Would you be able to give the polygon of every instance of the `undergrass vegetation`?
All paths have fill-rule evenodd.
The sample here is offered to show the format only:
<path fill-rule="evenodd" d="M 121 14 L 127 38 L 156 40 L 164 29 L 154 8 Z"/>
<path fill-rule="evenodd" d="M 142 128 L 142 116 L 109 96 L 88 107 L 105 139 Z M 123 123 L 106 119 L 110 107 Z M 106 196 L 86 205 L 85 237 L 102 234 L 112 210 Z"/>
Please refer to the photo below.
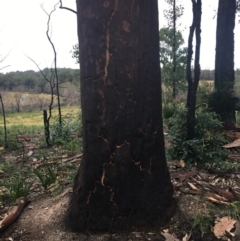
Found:
<path fill-rule="evenodd" d="M 28 167 L 20 168 L 10 159 L 5 161 L 1 162 L 0 167 L 1 178 L 0 183 L 0 196 L 1 196 L 0 200 L 9 200 L 14 203 L 18 197 L 26 197 L 29 195 L 30 189 L 33 183 L 32 174 L 31 176 L 31 171 Z"/>
<path fill-rule="evenodd" d="M 4 129 L 0 117 L 0 203 L 6 203 L 15 202 L 18 197 L 27 197 L 31 192 L 31 190 L 36 190 L 49 193 L 53 195 L 60 193 L 65 186 L 71 184 L 76 174 L 81 156 L 82 148 L 82 143 L 81 138 L 82 134 L 81 113 L 78 107 L 63 108 L 62 115 L 62 124 L 60 128 L 58 122 L 57 110 L 53 110 L 53 116 L 50 122 L 50 127 L 52 147 L 46 146 L 44 135 L 43 118 L 42 111 L 34 112 L 7 114 L 6 118 L 8 122 L 7 125 L 7 143 L 4 143 Z"/>

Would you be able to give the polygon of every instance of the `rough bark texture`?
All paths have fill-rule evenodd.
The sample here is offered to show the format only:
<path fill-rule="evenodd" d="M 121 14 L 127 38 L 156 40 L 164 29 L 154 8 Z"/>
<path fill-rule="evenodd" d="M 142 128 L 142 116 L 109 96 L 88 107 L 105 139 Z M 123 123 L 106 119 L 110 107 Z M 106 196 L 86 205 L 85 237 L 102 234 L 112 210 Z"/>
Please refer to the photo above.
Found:
<path fill-rule="evenodd" d="M 236 4 L 236 0 L 219 0 L 217 20 L 216 46 L 215 70 L 215 89 L 221 88 L 225 81 L 226 82 L 231 83 L 233 88 L 234 82 L 234 36 L 235 20 Z"/>
<path fill-rule="evenodd" d="M 235 22 L 236 4 L 236 0 L 219 0 L 218 12 L 217 19 L 216 47 L 215 66 L 215 90 L 218 91 L 222 89 L 226 89 L 231 93 L 233 89 L 235 76 L 234 75 L 234 34 Z M 226 109 L 222 109 L 218 108 L 215 110 L 220 116 L 224 124 L 225 129 L 230 129 L 234 126 L 235 120 L 235 112 L 234 108 L 231 104 L 231 100 L 229 100 L 229 103 L 222 104 L 229 107 Z M 235 103 L 232 101 L 232 105 Z"/>
<path fill-rule="evenodd" d="M 191 27 L 190 28 L 189 38 L 188 43 L 188 48 L 187 69 L 188 88 L 187 105 L 188 111 L 187 132 L 187 139 L 190 140 L 194 139 L 195 135 L 195 122 L 196 98 L 198 85 L 200 77 L 200 63 L 199 65 L 200 57 L 201 33 L 201 8 L 202 4 L 201 0 L 192 0 L 193 8 L 193 22 Z M 195 55 L 194 68 L 194 78 L 192 81 L 191 70 L 192 46 L 192 44 L 193 38 L 194 32 L 195 29 L 196 39 Z"/>
<path fill-rule="evenodd" d="M 161 225 L 170 218 L 174 210 L 173 191 L 165 159 L 161 106 L 161 95 L 158 24 L 158 11 L 157 0 L 146 1 L 142 0 L 112 0 L 108 1 L 102 0 L 77 0 L 77 6 L 81 75 L 81 96 L 83 127 L 83 159 L 75 179 L 72 199 L 67 217 L 67 221 L 72 229 L 76 231 L 82 231 L 86 230 L 101 231 L 143 230 L 147 228 Z"/>

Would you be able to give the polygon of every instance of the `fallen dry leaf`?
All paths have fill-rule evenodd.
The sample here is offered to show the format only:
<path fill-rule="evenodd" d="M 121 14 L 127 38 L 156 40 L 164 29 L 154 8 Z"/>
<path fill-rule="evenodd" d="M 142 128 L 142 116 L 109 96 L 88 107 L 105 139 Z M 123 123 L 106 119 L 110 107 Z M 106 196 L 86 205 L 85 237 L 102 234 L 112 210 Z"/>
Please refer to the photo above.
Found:
<path fill-rule="evenodd" d="M 222 204 L 230 204 L 227 202 L 218 200 L 210 196 L 205 196 L 207 199 L 215 203 Z"/>
<path fill-rule="evenodd" d="M 179 164 L 182 168 L 185 167 L 185 163 L 183 159 L 182 158 L 179 162 Z"/>
<path fill-rule="evenodd" d="M 240 145 L 240 138 L 236 140 L 231 143 L 227 144 L 222 147 L 227 148 L 239 147 Z"/>
<path fill-rule="evenodd" d="M 166 241 L 181 241 L 170 234 L 169 233 L 165 233 L 161 232 L 161 233 L 166 239 Z"/>
<path fill-rule="evenodd" d="M 186 234 L 182 239 L 182 241 L 189 241 L 189 240 L 191 236 L 191 232 L 190 234 Z"/>
<path fill-rule="evenodd" d="M 190 188 L 194 190 L 198 190 L 198 188 L 193 184 L 189 182 L 188 181 L 188 186 L 189 184 Z"/>
<path fill-rule="evenodd" d="M 233 219 L 231 219 L 231 217 L 226 216 L 222 218 L 221 218 L 218 223 L 217 222 L 213 228 L 214 235 L 218 238 L 220 238 L 224 235 L 226 231 L 230 233 L 231 229 L 235 226 L 234 225 L 237 221 Z"/>

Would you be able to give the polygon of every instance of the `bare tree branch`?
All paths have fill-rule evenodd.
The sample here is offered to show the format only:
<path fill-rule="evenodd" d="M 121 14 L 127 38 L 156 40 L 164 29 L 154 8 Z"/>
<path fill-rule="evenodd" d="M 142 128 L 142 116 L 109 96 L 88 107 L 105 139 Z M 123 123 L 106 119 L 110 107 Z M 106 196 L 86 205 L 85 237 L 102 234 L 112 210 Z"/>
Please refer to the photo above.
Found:
<path fill-rule="evenodd" d="M 67 7 L 63 7 L 62 4 L 62 0 L 60 0 L 59 3 L 60 3 L 60 7 L 58 8 L 63 9 L 64 9 L 72 12 L 76 14 L 77 14 L 77 11 L 74 10 Z"/>
<path fill-rule="evenodd" d="M 0 68 L 0 71 L 4 69 L 5 68 L 10 67 L 12 65 L 7 65 L 5 66 Z"/>
<path fill-rule="evenodd" d="M 56 11 L 56 9 L 59 4 L 60 3 L 58 3 L 54 5 L 54 9 L 49 13 L 47 13 L 42 4 L 41 6 L 42 10 L 47 14 L 48 18 L 47 25 L 47 29 L 46 33 L 48 40 L 52 47 L 54 54 L 54 75 L 56 79 L 56 83 L 57 99 L 58 107 L 59 121 L 60 126 L 62 122 L 61 113 L 60 99 L 59 88 L 59 81 L 57 69 L 57 53 L 54 45 L 52 41 L 49 33 L 50 29 L 50 26 L 49 28 L 52 13 Z M 51 67 L 52 72 L 53 74 L 53 71 Z"/>
<path fill-rule="evenodd" d="M 3 57 L 1 57 L 0 62 L 0 63 L 4 62 L 9 55 L 10 55 L 11 51 L 11 50 L 7 53 L 8 54 Z M 2 67 L 1 66 L 0 71 L 10 66 L 12 65 L 7 65 Z"/>

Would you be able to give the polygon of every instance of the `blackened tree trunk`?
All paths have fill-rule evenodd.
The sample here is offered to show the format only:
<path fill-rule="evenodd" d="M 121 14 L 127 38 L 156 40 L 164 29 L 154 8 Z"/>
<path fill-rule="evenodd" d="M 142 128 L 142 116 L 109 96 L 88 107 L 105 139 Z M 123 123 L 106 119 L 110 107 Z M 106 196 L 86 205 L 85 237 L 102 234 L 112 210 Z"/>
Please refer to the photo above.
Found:
<path fill-rule="evenodd" d="M 226 97 L 226 91 L 231 94 L 233 89 L 235 76 L 234 75 L 234 32 L 235 24 L 236 4 L 236 0 L 219 0 L 218 12 L 217 19 L 216 47 L 215 66 L 215 91 L 221 91 Z M 234 101 L 231 101 L 231 98 L 229 99 L 223 104 L 223 108 L 215 108 L 215 111 L 220 115 L 221 119 L 224 123 L 224 127 L 227 129 L 231 129 L 235 122 L 235 114 L 234 105 Z"/>
<path fill-rule="evenodd" d="M 192 0 L 193 10 L 193 22 L 190 28 L 188 43 L 187 69 L 187 74 L 186 72 L 188 84 L 187 107 L 188 112 L 187 117 L 187 139 L 190 140 L 194 139 L 195 135 L 195 120 L 196 100 L 197 90 L 200 77 L 200 66 L 199 62 L 200 58 L 201 33 L 201 8 L 202 4 L 201 0 Z M 195 52 L 194 69 L 194 78 L 192 78 L 191 68 L 192 50 L 192 44 L 194 33 L 195 30 L 196 42 Z"/>
<path fill-rule="evenodd" d="M 77 0 L 77 9 L 81 74 L 81 96 L 83 131 L 83 158 L 74 182 L 73 194 L 67 217 L 67 222 L 73 230 L 78 231 L 88 230 L 99 231 L 136 230 L 163 224 L 172 214 L 174 210 L 173 191 L 165 159 L 161 106 L 161 90 L 159 56 L 158 11 L 157 0 L 146 1 L 116 0 L 104 1 L 86 0 Z"/>

